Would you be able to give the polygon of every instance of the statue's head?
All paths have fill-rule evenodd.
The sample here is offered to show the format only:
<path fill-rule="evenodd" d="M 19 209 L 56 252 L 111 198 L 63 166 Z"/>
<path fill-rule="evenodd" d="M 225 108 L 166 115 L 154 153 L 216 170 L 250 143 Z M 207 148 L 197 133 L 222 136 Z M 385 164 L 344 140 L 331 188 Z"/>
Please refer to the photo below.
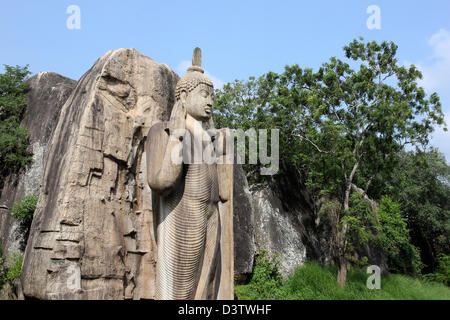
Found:
<path fill-rule="evenodd" d="M 176 87 L 176 101 L 181 100 L 185 107 L 187 113 L 195 119 L 199 121 L 205 122 L 211 119 L 213 108 L 213 98 L 214 90 L 212 81 L 204 74 L 204 71 L 201 67 L 201 52 L 200 48 L 195 48 L 192 60 L 192 66 L 187 69 L 187 73 L 179 81 Z"/>

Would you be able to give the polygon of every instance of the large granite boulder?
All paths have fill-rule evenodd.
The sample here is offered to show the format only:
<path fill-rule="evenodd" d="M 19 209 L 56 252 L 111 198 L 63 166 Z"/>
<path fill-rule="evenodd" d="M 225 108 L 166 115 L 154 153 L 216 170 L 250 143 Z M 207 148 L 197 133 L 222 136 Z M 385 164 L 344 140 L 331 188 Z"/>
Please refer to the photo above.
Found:
<path fill-rule="evenodd" d="M 22 278 L 24 296 L 42 299 L 152 299 L 154 295 L 155 242 L 152 228 L 151 193 L 145 179 L 144 143 L 150 126 L 157 121 L 167 120 L 174 102 L 174 92 L 178 77 L 167 65 L 158 63 L 132 49 L 121 49 L 107 52 L 80 80 L 62 108 L 60 117 L 48 150 L 49 157 L 46 164 L 42 190 L 36 210 L 24 259 Z"/>
<path fill-rule="evenodd" d="M 12 174 L 5 179 L 5 184 L 2 190 L 0 198 L 0 204 L 10 209 L 14 202 L 19 200 L 26 195 L 30 195 L 39 196 L 42 178 L 44 173 L 44 168 L 48 155 L 48 144 L 58 121 L 61 109 L 76 84 L 75 81 L 52 72 L 42 72 L 27 80 L 30 86 L 27 95 L 27 109 L 20 124 L 29 128 L 30 134 L 30 142 L 33 154 L 33 158 L 32 162 L 28 168 L 19 174 Z M 9 209 L 0 209 L 0 237 L 3 241 L 3 253 L 19 252 L 24 250 L 24 244 L 23 233 L 18 224 L 11 216 Z"/>
<path fill-rule="evenodd" d="M 282 162 L 281 168 L 285 174 L 272 176 L 271 183 L 256 184 L 249 187 L 244 173 L 240 167 L 235 167 L 234 212 L 235 246 L 235 275 L 237 280 L 244 282 L 248 280 L 253 268 L 254 256 L 262 251 L 267 250 L 268 254 L 279 261 L 279 270 L 285 278 L 294 271 L 296 267 L 303 265 L 305 261 L 311 259 L 320 261 L 323 257 L 323 251 L 316 231 L 314 203 L 308 191 L 298 170 Z"/>

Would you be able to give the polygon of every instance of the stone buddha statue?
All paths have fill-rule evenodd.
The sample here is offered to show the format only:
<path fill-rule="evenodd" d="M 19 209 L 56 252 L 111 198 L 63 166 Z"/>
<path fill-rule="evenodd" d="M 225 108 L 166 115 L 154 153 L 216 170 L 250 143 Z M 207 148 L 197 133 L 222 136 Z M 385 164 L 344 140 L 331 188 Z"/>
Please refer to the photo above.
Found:
<path fill-rule="evenodd" d="M 157 252 L 155 294 L 155 299 L 233 299 L 233 251 L 232 204 L 233 167 L 230 161 L 224 161 L 227 157 L 226 146 L 227 130 L 215 130 L 212 119 L 214 86 L 201 67 L 201 50 L 196 48 L 193 55 L 192 66 L 188 68 L 186 75 L 178 81 L 175 94 L 176 99 L 169 121 L 155 124 L 150 128 L 146 143 L 147 181 L 152 191 L 152 195 Z"/>

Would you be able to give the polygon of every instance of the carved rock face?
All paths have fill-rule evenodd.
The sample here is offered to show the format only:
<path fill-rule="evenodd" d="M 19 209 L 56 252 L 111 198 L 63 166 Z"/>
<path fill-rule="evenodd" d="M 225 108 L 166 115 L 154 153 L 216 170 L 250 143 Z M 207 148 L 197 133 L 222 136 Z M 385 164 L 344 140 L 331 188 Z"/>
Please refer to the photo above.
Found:
<path fill-rule="evenodd" d="M 167 120 L 175 98 L 173 93 L 179 77 L 165 65 L 158 63 L 132 49 L 119 49 L 107 53 L 81 78 L 62 108 L 58 123 L 50 141 L 40 197 L 34 217 L 24 258 L 22 278 L 24 296 L 43 299 L 154 299 L 154 239 L 152 225 L 151 191 L 145 183 L 145 158 L 144 143 L 149 127 L 160 120 Z"/>
<path fill-rule="evenodd" d="M 211 118 L 213 109 L 213 87 L 204 84 L 200 84 L 186 96 L 183 102 L 185 105 L 188 114 L 198 121 L 207 121 Z"/>

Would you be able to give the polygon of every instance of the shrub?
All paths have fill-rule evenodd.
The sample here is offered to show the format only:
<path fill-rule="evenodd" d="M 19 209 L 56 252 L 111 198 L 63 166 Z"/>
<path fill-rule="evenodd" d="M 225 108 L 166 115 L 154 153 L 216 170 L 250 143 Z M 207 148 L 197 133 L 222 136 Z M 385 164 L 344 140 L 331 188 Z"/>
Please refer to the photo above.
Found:
<path fill-rule="evenodd" d="M 236 286 L 237 295 L 246 299 L 258 300 L 259 299 L 266 299 L 283 298 L 282 286 L 283 284 L 282 277 L 278 270 L 279 261 L 275 258 L 271 258 L 266 250 L 264 248 L 256 257 L 252 276 L 248 285 L 242 286 Z"/>
<path fill-rule="evenodd" d="M 20 243 L 20 249 L 24 252 L 26 245 L 29 235 L 31 225 L 33 218 L 34 212 L 36 208 L 38 197 L 34 196 L 25 196 L 19 201 L 14 203 L 11 212 L 13 218 L 20 222 L 20 230 L 23 236 Z"/>
<path fill-rule="evenodd" d="M 427 281 L 440 282 L 445 284 L 450 287 L 450 255 L 439 254 L 438 257 L 438 266 L 436 271 L 437 272 L 424 275 L 423 278 Z"/>
<path fill-rule="evenodd" d="M 3 280 L 4 283 L 11 283 L 16 279 L 20 278 L 22 269 L 23 256 L 18 253 L 16 253 L 11 256 L 10 261 L 11 261 Z"/>
<path fill-rule="evenodd" d="M 6 257 L 0 257 L 0 289 L 7 285 L 12 286 L 14 280 L 20 278 L 22 269 L 23 256 L 19 253 L 14 253 Z"/>
<path fill-rule="evenodd" d="M 394 201 L 389 197 L 383 197 L 380 202 L 379 213 L 380 224 L 378 227 L 379 231 L 379 235 L 377 240 L 387 254 L 389 269 L 393 272 L 409 274 L 415 275 L 419 273 L 422 267 L 419 252 L 415 246 L 411 244 L 411 239 L 407 228 L 406 219 L 402 218 L 400 211 L 400 204 Z"/>
<path fill-rule="evenodd" d="M 20 201 L 14 203 L 11 212 L 12 216 L 22 224 L 30 228 L 33 217 L 34 212 L 36 208 L 38 197 L 36 196 L 32 196 L 28 195 L 23 197 Z"/>

